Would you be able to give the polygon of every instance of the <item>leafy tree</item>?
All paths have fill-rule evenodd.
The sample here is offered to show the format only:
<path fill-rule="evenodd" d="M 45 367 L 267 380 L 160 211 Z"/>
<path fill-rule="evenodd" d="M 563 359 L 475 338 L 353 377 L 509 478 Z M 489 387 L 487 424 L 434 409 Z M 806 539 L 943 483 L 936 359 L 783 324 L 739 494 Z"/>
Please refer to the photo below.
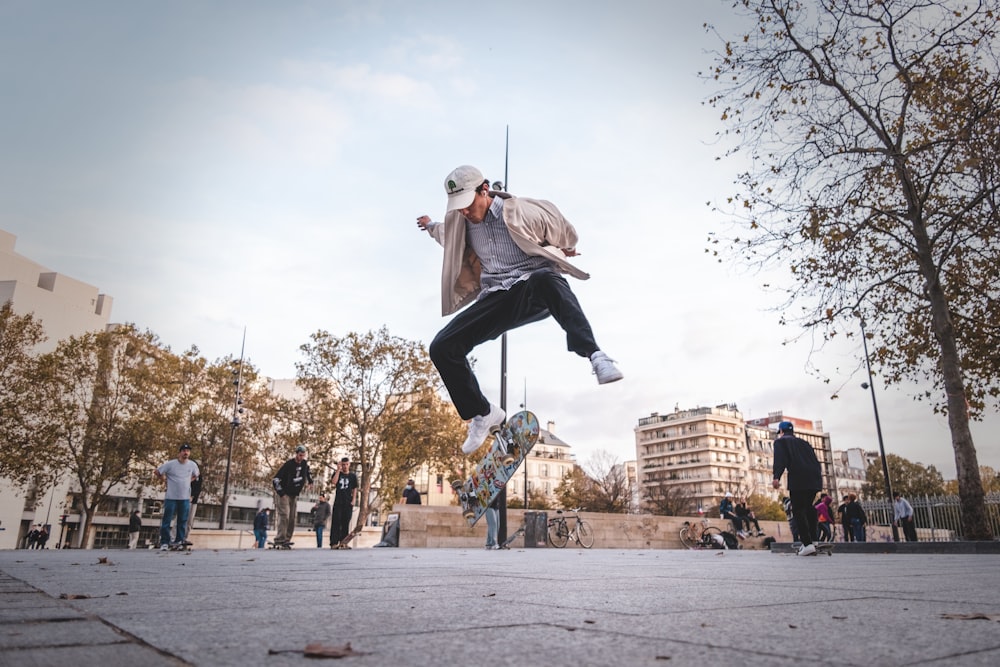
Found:
<path fill-rule="evenodd" d="M 625 470 L 609 452 L 599 451 L 592 456 L 585 469 L 576 464 L 556 489 L 555 494 L 563 508 L 583 507 L 588 511 L 610 513 L 626 513 L 631 505 L 631 485 Z"/>
<path fill-rule="evenodd" d="M 980 466 L 980 475 L 983 482 L 984 490 L 987 493 L 1000 494 L 1000 474 L 993 468 L 989 466 Z M 944 484 L 944 494 L 951 495 L 958 495 L 958 485 L 957 480 L 947 480 Z"/>
<path fill-rule="evenodd" d="M 141 463 L 148 459 L 158 440 L 157 434 L 151 429 L 144 378 L 146 369 L 161 349 L 155 336 L 149 332 L 141 333 L 130 325 L 98 333 L 90 333 L 60 341 L 56 349 L 39 357 L 38 370 L 31 390 L 33 405 L 30 433 L 21 450 L 22 463 L 11 470 L 14 479 L 26 480 L 38 468 L 56 476 L 66 472 L 79 489 L 83 523 L 77 540 L 84 545 L 97 508 L 116 486 L 130 487 L 137 478 Z"/>
<path fill-rule="evenodd" d="M 944 491 L 944 480 L 940 472 L 932 465 L 926 467 L 894 454 L 887 454 L 886 460 L 892 485 L 893 493 L 897 492 L 908 498 L 926 495 L 930 496 L 941 495 Z M 873 461 L 866 470 L 866 481 L 862 486 L 862 494 L 869 498 L 885 496 L 885 479 L 880 461 Z"/>
<path fill-rule="evenodd" d="M 419 461 L 444 456 L 445 443 L 460 443 L 460 424 L 431 399 L 438 386 L 438 376 L 421 344 L 392 337 L 384 327 L 376 332 L 350 333 L 340 339 L 323 330 L 313 334 L 309 343 L 300 346 L 306 360 L 297 363 L 297 383 L 305 392 L 302 408 L 311 436 L 316 439 L 318 450 L 311 458 L 331 463 L 338 451 L 347 451 L 360 466 L 358 499 L 360 507 L 359 526 L 369 512 L 371 491 L 397 484 L 402 470 L 410 470 Z M 397 486 L 389 494 L 395 496 Z"/>
<path fill-rule="evenodd" d="M 43 470 L 23 471 L 24 449 L 31 437 L 31 427 L 25 418 L 34 411 L 31 402 L 31 388 L 37 381 L 37 358 L 32 351 L 45 340 L 41 323 L 31 315 L 17 315 L 8 301 L 0 307 L 0 476 L 8 477 L 23 486 L 46 486 L 50 481 Z"/>
<path fill-rule="evenodd" d="M 661 483 L 645 487 L 642 500 L 646 510 L 652 514 L 666 516 L 693 516 L 697 510 L 697 497 L 691 485 L 681 484 L 669 484 Z"/>
<path fill-rule="evenodd" d="M 787 518 L 780 502 L 774 500 L 767 496 L 759 494 L 753 494 L 747 500 L 747 507 L 753 511 L 758 520 L 785 521 Z"/>
<path fill-rule="evenodd" d="M 547 510 L 556 509 L 554 505 L 546 494 L 542 491 L 538 489 L 532 489 L 528 491 L 529 503 L 529 510 Z M 523 495 L 519 495 L 513 498 L 509 493 L 508 498 L 507 507 L 513 509 L 524 509 L 524 500 Z"/>
<path fill-rule="evenodd" d="M 1000 398 L 1000 362 L 994 351 L 1000 346 L 1000 302 L 995 275 L 1000 259 L 1000 210 L 997 205 L 1000 170 L 1000 72 L 996 50 L 999 0 L 976 0 L 963 4 L 934 0 L 848 1 L 833 3 L 804 3 L 799 0 L 738 0 L 735 4 L 754 25 L 743 35 L 726 43 L 709 75 L 721 89 L 708 103 L 719 110 L 738 151 L 746 148 L 748 168 L 737 179 L 740 192 L 728 200 L 727 211 L 746 235 L 731 239 L 731 250 L 751 267 L 781 266 L 791 275 L 783 316 L 828 340 L 841 333 L 853 337 L 861 321 L 874 348 L 870 357 L 888 384 L 930 379 L 934 389 L 918 396 L 949 417 L 966 535 L 974 540 L 991 538 L 969 419 L 980 416 L 987 400 Z"/>
<path fill-rule="evenodd" d="M 157 449 L 157 461 L 174 456 L 179 443 L 186 442 L 192 445 L 192 458 L 198 462 L 202 481 L 203 499 L 221 501 L 228 466 L 230 487 L 250 487 L 268 485 L 272 470 L 268 465 L 273 446 L 278 401 L 252 364 L 228 357 L 210 363 L 193 347 L 179 356 L 164 350 L 157 356 L 156 363 L 149 366 L 147 380 L 150 386 L 158 388 L 157 403 L 158 431 L 165 434 Z"/>

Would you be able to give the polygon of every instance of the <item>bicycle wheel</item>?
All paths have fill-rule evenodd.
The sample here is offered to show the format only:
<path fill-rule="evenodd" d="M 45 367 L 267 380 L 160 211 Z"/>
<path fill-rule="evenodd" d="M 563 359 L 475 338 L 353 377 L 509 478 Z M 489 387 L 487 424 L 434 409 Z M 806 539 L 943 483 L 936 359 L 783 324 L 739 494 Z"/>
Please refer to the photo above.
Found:
<path fill-rule="evenodd" d="M 576 528 L 577 538 L 581 546 L 588 549 L 592 547 L 594 543 L 594 535 L 589 525 L 580 520 L 579 519 Z"/>
<path fill-rule="evenodd" d="M 680 529 L 679 534 L 680 540 L 683 546 L 688 549 L 694 549 L 697 545 L 691 534 L 690 526 L 686 526 Z"/>
<path fill-rule="evenodd" d="M 551 545 L 556 548 L 561 548 L 565 547 L 568 541 L 568 530 L 564 521 L 556 521 L 549 525 L 548 534 L 548 538 Z"/>

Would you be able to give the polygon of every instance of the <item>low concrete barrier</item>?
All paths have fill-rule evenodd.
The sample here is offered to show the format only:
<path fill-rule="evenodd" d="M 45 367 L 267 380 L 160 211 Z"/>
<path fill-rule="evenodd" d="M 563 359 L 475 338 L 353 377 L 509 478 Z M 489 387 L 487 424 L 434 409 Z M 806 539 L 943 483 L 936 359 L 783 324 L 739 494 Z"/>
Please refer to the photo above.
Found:
<path fill-rule="evenodd" d="M 400 515 L 400 548 L 432 548 L 453 547 L 472 548 L 485 546 L 486 520 L 480 520 L 473 528 L 469 528 L 458 507 L 425 506 L 398 504 L 392 510 Z M 645 549 L 683 549 L 679 536 L 684 521 L 699 522 L 699 517 L 670 517 L 647 515 L 630 515 L 581 512 L 580 516 L 590 525 L 595 535 L 594 548 Z M 761 528 L 766 534 L 785 541 L 789 540 L 787 523 L 761 520 Z M 507 520 L 508 535 L 513 534 L 523 521 L 524 510 L 509 509 Z M 763 537 L 753 537 L 741 541 L 745 549 L 763 549 Z M 709 519 L 710 524 L 724 530 L 731 530 L 731 523 L 720 519 Z M 524 547 L 523 537 L 519 537 L 511 545 L 512 549 Z M 555 510 L 544 510 L 550 519 L 556 515 Z"/>

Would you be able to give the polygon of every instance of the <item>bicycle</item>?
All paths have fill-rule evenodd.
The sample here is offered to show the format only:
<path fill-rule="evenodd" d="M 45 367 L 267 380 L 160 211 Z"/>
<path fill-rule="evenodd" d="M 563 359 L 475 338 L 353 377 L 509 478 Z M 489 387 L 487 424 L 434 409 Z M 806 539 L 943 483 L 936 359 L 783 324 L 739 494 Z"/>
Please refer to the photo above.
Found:
<path fill-rule="evenodd" d="M 683 527 L 680 529 L 679 534 L 682 545 L 689 549 L 719 548 L 715 545 L 726 544 L 721 534 L 722 532 L 719 528 L 709 525 L 708 518 L 702 518 L 700 528 L 689 521 L 685 521 Z"/>
<path fill-rule="evenodd" d="M 564 548 L 571 538 L 580 546 L 589 549 L 594 545 L 594 534 L 589 525 L 580 518 L 578 513 L 585 508 L 577 508 L 569 511 L 573 515 L 569 518 L 576 520 L 571 529 L 564 514 L 563 510 L 557 510 L 558 517 L 548 521 L 548 527 L 547 536 L 550 544 L 556 548 Z"/>

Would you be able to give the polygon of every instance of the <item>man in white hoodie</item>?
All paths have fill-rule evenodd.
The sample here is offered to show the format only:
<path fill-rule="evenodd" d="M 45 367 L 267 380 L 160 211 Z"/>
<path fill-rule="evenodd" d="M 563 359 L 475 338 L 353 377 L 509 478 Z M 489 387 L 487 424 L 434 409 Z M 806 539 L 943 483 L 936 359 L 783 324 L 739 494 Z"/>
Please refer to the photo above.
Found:
<path fill-rule="evenodd" d="M 477 168 L 465 165 L 454 169 L 444 181 L 448 202 L 444 223 L 434 222 L 424 214 L 416 222 L 443 246 L 442 293 L 442 315 L 451 315 L 471 303 L 468 308 L 456 315 L 432 342 L 428 351 L 462 419 L 471 420 L 462 452 L 468 455 L 482 445 L 493 427 L 502 424 L 507 414 L 483 395 L 466 357 L 478 344 L 495 338 L 512 329 L 552 315 L 567 334 L 567 349 L 589 359 L 600 384 L 614 382 L 624 377 L 613 361 L 598 347 L 589 323 L 562 273 L 586 280 L 590 276 L 572 265 L 567 258 L 576 255 L 577 232 L 552 203 L 489 190 L 489 183 Z"/>

